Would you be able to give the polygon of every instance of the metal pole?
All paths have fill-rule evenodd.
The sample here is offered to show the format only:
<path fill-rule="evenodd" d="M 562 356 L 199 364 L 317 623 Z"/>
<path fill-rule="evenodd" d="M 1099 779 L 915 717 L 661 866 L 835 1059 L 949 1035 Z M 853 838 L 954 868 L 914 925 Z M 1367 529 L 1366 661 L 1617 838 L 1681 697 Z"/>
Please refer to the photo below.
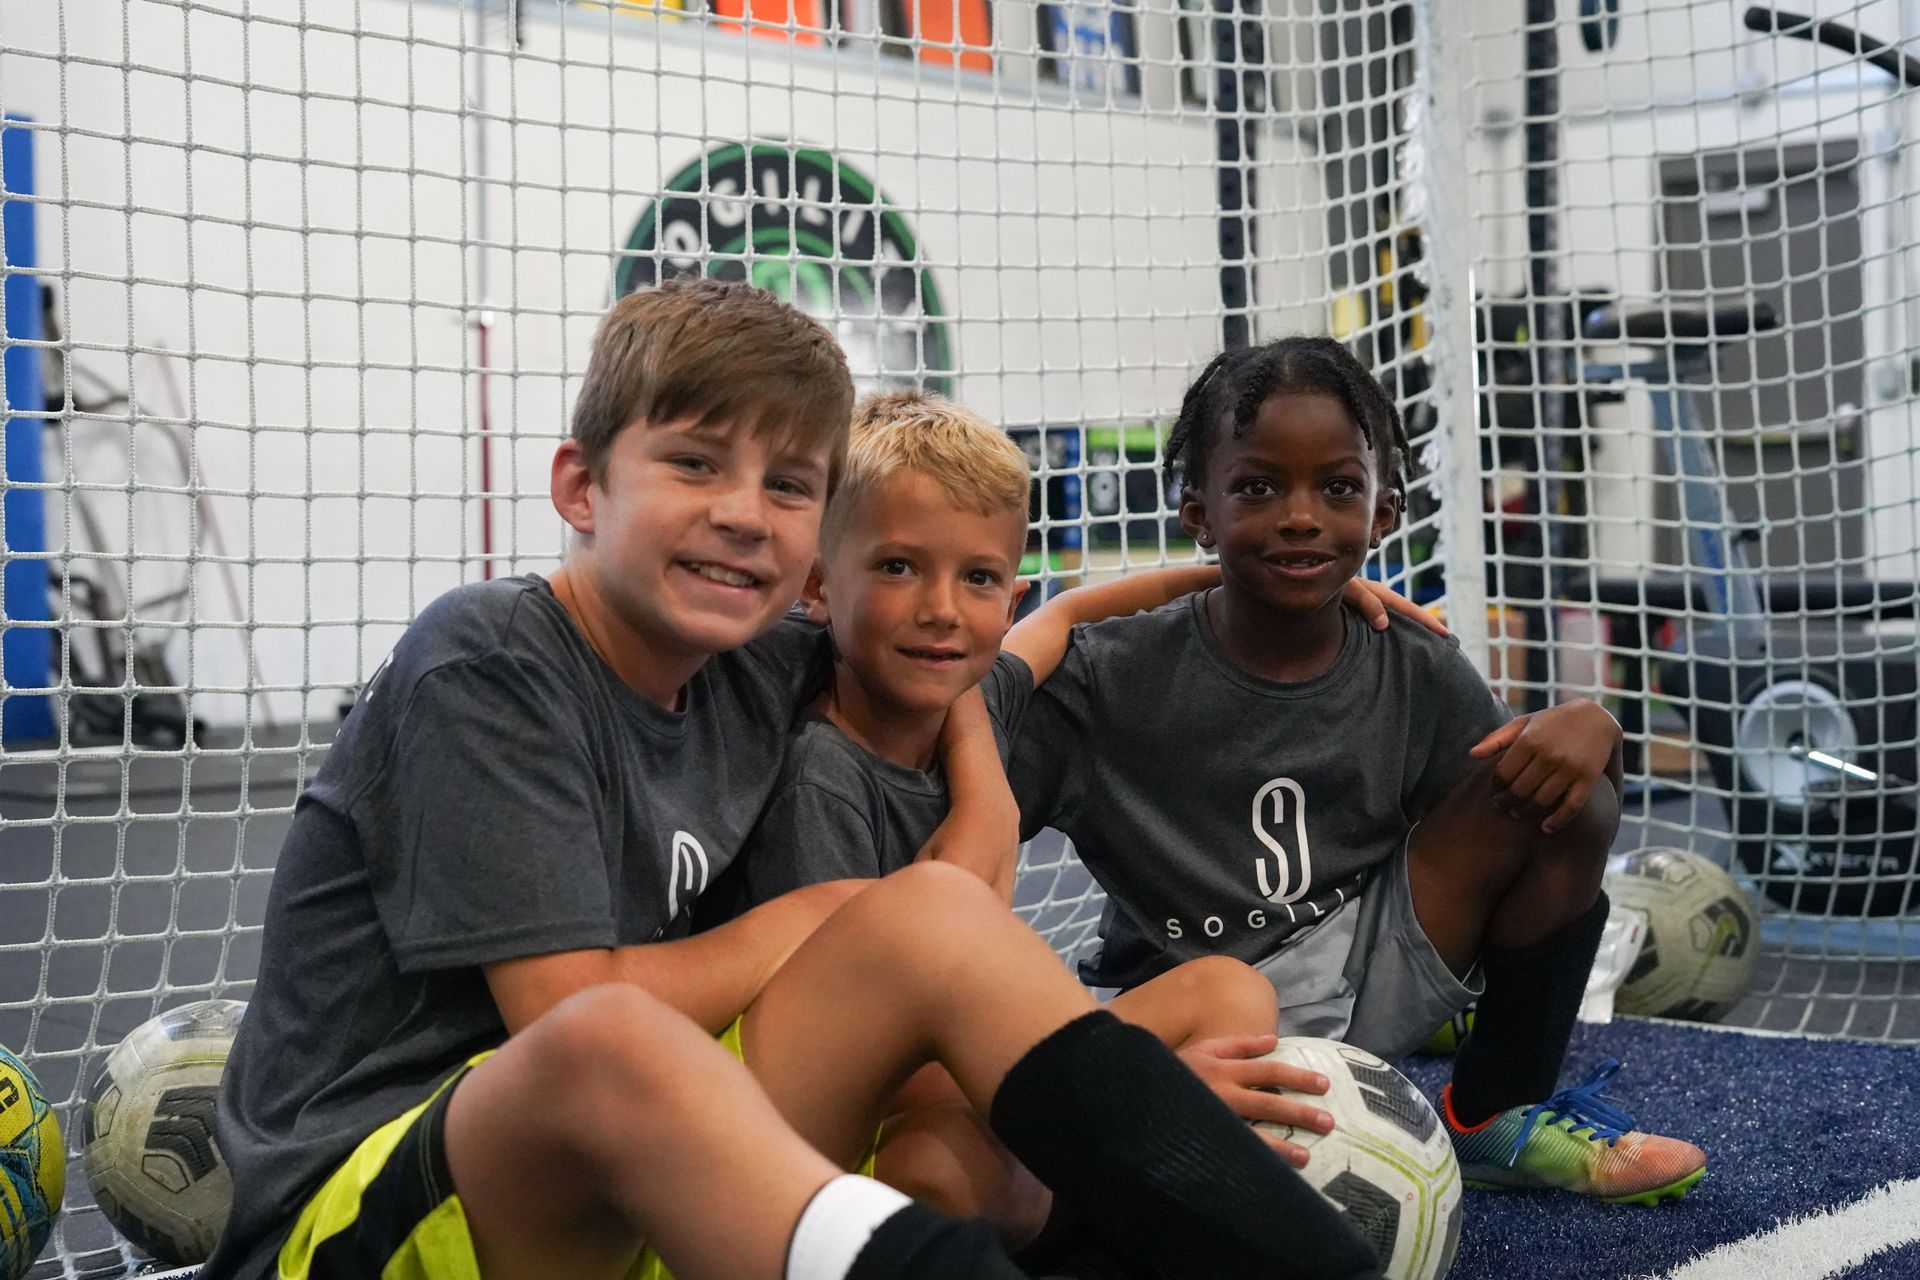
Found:
<path fill-rule="evenodd" d="M 492 579 L 494 567 L 490 393 L 490 333 L 492 322 L 488 264 L 489 248 L 487 125 L 487 10 L 491 0 L 481 0 L 475 10 L 475 69 L 471 104 L 474 159 L 471 168 L 475 190 L 473 222 L 476 245 L 474 277 L 477 304 L 469 322 L 476 335 L 476 424 L 479 454 L 479 533 L 483 579 Z"/>
<path fill-rule="evenodd" d="M 1525 0 L 1524 166 L 1529 258 L 1530 336 L 1535 358 L 1538 456 L 1543 558 L 1539 608 L 1529 616 L 1526 658 L 1529 708 L 1546 705 L 1552 673 L 1553 602 L 1559 597 L 1567 529 L 1557 508 L 1564 492 L 1558 477 L 1564 468 L 1567 319 L 1568 304 L 1560 294 L 1558 214 L 1561 141 L 1558 0 Z"/>
<path fill-rule="evenodd" d="M 1266 109 L 1264 17 L 1261 0 L 1213 0 L 1214 92 L 1213 110 L 1216 136 L 1219 273 L 1223 347 L 1238 349 L 1251 345 L 1255 279 L 1257 189 L 1253 167 L 1256 157 L 1256 117 Z"/>
<path fill-rule="evenodd" d="M 1411 145 L 1418 160 L 1412 174 L 1427 251 L 1424 256 L 1429 292 L 1424 305 L 1430 321 L 1436 436 L 1441 448 L 1441 538 L 1436 553 L 1445 574 L 1448 625 L 1468 657 L 1484 675 L 1489 672 L 1483 506 L 1473 308 L 1472 224 L 1466 198 L 1468 116 L 1463 75 L 1457 69 L 1466 65 L 1459 22 L 1442 19 L 1442 0 L 1415 0 L 1416 77 L 1423 108 Z"/>
<path fill-rule="evenodd" d="M 10 342 L 4 344 L 4 397 L 0 399 L 0 434 L 5 457 L 0 469 L 0 681 L 0 689 L 48 688 L 53 686 L 50 578 L 46 550 L 43 490 L 26 486 L 42 483 L 46 403 L 42 375 L 43 350 L 35 344 L 45 339 L 37 259 L 34 196 L 34 131 L 25 127 L 5 127 L 26 118 L 8 115 L 0 125 L 0 191 L 13 198 L 0 205 L 0 260 L 8 269 L 0 295 L 0 330 Z M 0 701 L 0 742 L 49 737 L 57 731 L 48 694 L 12 695 Z"/>

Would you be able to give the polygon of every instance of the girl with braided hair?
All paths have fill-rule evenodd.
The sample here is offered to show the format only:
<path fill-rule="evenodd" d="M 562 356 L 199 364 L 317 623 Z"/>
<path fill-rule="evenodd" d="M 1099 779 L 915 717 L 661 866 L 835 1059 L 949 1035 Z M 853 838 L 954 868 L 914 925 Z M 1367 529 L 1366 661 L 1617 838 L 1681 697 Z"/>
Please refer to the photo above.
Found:
<path fill-rule="evenodd" d="M 1383 632 L 1358 624 L 1340 594 L 1403 511 L 1405 436 L 1392 399 L 1344 345 L 1326 337 L 1294 337 L 1217 356 L 1187 390 L 1167 454 L 1180 479 L 1180 521 L 1198 545 L 1218 555 L 1222 582 L 1151 612 L 1075 628 L 1066 658 L 1030 704 L 1009 769 L 1028 835 L 1045 825 L 1063 830 L 1110 896 L 1099 954 L 1081 967 L 1086 982 L 1126 990 L 1199 955 L 1226 954 L 1260 967 L 1279 991 L 1281 1033 L 1337 1037 L 1391 1059 L 1413 1050 L 1434 1027 L 1477 999 L 1477 1021 L 1461 1047 L 1441 1108 L 1468 1181 L 1486 1185 L 1563 1188 L 1611 1200 L 1655 1201 L 1684 1193 L 1705 1173 L 1705 1155 L 1688 1143 L 1644 1133 L 1597 1093 L 1615 1061 L 1577 1088 L 1556 1087 L 1608 907 L 1600 876 L 1619 820 L 1620 728 L 1603 708 L 1583 700 L 1512 719 L 1453 641 L 1398 618 Z"/>

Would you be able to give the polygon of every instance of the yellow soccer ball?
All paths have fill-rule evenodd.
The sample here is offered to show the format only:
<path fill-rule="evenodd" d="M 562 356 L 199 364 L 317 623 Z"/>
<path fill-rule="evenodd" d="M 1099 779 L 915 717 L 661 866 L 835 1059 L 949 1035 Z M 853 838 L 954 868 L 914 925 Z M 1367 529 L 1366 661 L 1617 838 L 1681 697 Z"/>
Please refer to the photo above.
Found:
<path fill-rule="evenodd" d="M 0 1047 L 0 1166 L 6 1175 L 0 1182 L 0 1280 L 17 1280 L 28 1271 L 47 1245 L 61 1208 L 65 1186 L 65 1143 L 55 1114 L 33 1073 L 14 1054 Z"/>

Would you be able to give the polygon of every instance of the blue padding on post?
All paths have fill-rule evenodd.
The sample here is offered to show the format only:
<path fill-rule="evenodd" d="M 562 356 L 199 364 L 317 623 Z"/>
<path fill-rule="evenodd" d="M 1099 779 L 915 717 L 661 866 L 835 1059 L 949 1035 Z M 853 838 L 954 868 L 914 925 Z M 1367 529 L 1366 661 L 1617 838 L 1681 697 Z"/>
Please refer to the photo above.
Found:
<path fill-rule="evenodd" d="M 20 621 L 47 621 L 51 616 L 47 560 L 20 556 L 46 549 L 43 493 L 12 486 L 42 481 L 44 419 L 35 415 L 45 410 L 41 349 L 8 344 L 4 351 L 4 465 L 0 472 L 0 525 L 5 551 L 0 553 L 0 668 L 6 688 L 45 688 L 51 686 L 51 630 L 11 625 Z M 0 124 L 0 260 L 7 269 L 4 284 L 6 338 L 36 342 L 44 337 L 39 280 L 30 270 L 38 265 L 33 204 L 5 196 L 34 193 L 33 131 Z M 0 744 L 53 735 L 56 729 L 48 695 L 8 695 L 0 700 Z"/>

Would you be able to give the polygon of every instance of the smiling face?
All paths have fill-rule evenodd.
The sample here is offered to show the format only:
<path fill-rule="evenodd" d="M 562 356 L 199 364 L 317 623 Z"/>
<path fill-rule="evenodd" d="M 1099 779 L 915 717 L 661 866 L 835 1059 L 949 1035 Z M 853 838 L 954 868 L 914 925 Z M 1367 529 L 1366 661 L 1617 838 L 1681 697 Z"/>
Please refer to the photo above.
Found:
<path fill-rule="evenodd" d="M 838 657 L 834 698 L 841 713 L 859 722 L 870 745 L 887 720 L 923 721 L 939 717 L 992 666 L 1020 595 L 1016 576 L 1027 529 L 1025 509 L 984 514 L 958 505 L 942 485 L 921 473 L 901 469 L 873 483 L 807 584 L 808 610 L 831 626 Z"/>
<path fill-rule="evenodd" d="M 1273 611 L 1308 614 L 1338 603 L 1343 586 L 1358 572 L 1368 552 L 1392 526 L 1397 512 L 1393 492 L 1382 485 L 1377 457 L 1341 400 L 1325 393 L 1280 393 L 1267 398 L 1239 438 L 1224 432 L 1213 442 L 1202 487 L 1185 491 L 1181 521 L 1200 543 L 1217 547 L 1227 590 Z"/>
<path fill-rule="evenodd" d="M 806 442 L 721 425 L 635 423 L 621 432 L 608 450 L 603 478 L 594 480 L 576 441 L 563 442 L 554 462 L 553 495 L 556 507 L 582 537 L 565 568 L 579 605 L 575 614 L 596 647 L 625 679 L 651 694 L 649 674 L 680 673 L 673 690 L 708 656 L 741 645 L 769 628 L 799 596 L 813 558 L 828 486 L 832 441 Z"/>

